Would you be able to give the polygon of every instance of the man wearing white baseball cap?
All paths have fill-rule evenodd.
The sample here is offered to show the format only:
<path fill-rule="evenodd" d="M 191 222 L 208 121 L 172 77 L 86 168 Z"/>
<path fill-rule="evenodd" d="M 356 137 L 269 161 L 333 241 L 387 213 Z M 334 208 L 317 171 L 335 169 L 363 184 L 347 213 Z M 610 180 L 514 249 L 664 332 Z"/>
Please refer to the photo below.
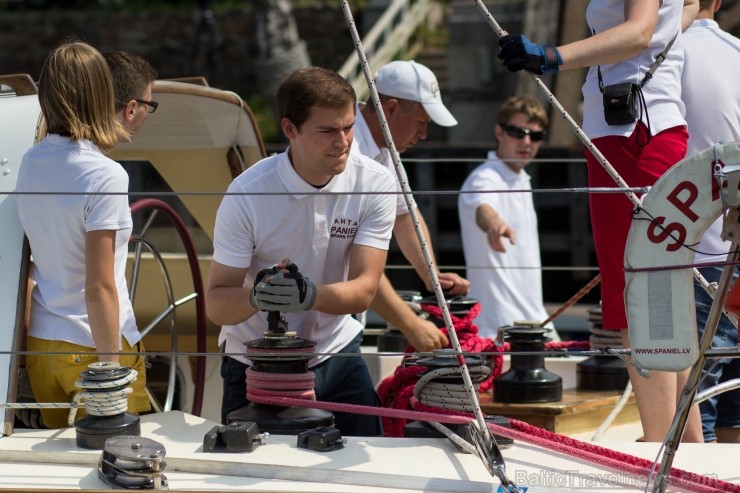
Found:
<path fill-rule="evenodd" d="M 393 61 L 383 66 L 375 76 L 375 84 L 393 142 L 398 152 L 402 153 L 427 137 L 427 126 L 430 121 L 445 127 L 457 125 L 457 121 L 443 103 L 437 80 L 433 72 L 424 65 L 411 61 Z M 387 278 L 383 274 L 374 302 L 370 307 L 392 326 L 398 328 L 417 351 L 428 351 L 446 346 L 448 342 L 446 335 L 432 322 L 418 317 L 397 294 Z M 354 139 L 351 152 L 365 155 L 388 167 L 396 175 L 391 156 L 386 144 L 380 122 L 372 102 L 367 101 L 371 104 L 359 103 L 356 114 Z M 414 268 L 430 292 L 433 288 L 404 196 L 399 194 L 397 199 L 396 218 L 393 233 L 402 252 Z M 459 296 L 467 294 L 471 284 L 456 273 L 438 272 L 441 287 L 449 296 Z M 428 227 L 417 209 L 417 215 L 430 252 L 433 257 Z M 405 180 L 405 170 L 401 164 L 401 171 Z"/>
<path fill-rule="evenodd" d="M 433 122 L 444 127 L 456 126 L 458 122 L 443 104 L 439 87 L 436 77 L 430 69 L 423 65 L 412 61 L 393 61 L 382 67 L 376 75 L 375 82 L 378 93 L 383 95 L 420 103 Z"/>

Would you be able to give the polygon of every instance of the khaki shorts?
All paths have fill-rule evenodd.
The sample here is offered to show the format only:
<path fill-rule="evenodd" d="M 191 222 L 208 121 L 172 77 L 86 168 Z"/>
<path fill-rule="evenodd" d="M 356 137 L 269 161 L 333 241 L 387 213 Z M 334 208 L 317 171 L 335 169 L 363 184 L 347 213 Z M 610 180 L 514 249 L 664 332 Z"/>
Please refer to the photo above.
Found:
<path fill-rule="evenodd" d="M 99 360 L 91 348 L 62 341 L 45 340 L 27 336 L 27 350 L 31 352 L 57 352 L 65 354 L 34 354 L 26 356 L 26 365 L 35 400 L 40 403 L 72 403 L 74 396 L 81 390 L 74 385 L 81 372 L 86 371 L 89 364 Z M 145 361 L 143 344 L 140 340 L 133 349 L 124 338 L 122 342 L 122 353 L 134 352 L 140 354 L 122 354 L 119 359 L 120 365 L 130 367 L 138 372 L 137 379 L 129 385 L 134 391 L 128 395 L 128 412 L 137 413 L 149 411 L 151 407 L 146 391 Z M 62 428 L 68 426 L 69 409 L 41 409 L 45 426 L 49 428 Z M 87 414 L 83 408 L 77 410 L 75 421 L 79 420 Z"/>

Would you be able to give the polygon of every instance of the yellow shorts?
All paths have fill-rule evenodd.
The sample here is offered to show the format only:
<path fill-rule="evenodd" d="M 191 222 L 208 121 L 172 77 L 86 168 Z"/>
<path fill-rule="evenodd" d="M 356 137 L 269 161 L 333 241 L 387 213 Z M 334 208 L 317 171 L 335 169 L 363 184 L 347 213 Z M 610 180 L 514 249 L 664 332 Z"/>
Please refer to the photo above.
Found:
<path fill-rule="evenodd" d="M 66 354 L 31 354 L 26 357 L 26 365 L 35 400 L 40 403 L 72 403 L 74 396 L 81 390 L 74 385 L 81 372 L 86 371 L 89 364 L 99 360 L 91 348 L 62 341 L 46 340 L 27 336 L 27 350 L 31 352 L 57 352 Z M 140 354 L 122 354 L 118 362 L 123 366 L 127 366 L 137 371 L 137 379 L 129 385 L 134 391 L 128 395 L 128 411 L 134 413 L 149 411 L 151 407 L 146 391 L 145 361 L 143 344 L 141 340 L 133 349 L 124 338 L 122 344 L 122 353 L 135 352 Z M 41 409 L 45 426 L 49 428 L 62 428 L 68 426 L 69 409 Z M 84 408 L 77 410 L 75 420 L 79 420 L 86 415 Z"/>

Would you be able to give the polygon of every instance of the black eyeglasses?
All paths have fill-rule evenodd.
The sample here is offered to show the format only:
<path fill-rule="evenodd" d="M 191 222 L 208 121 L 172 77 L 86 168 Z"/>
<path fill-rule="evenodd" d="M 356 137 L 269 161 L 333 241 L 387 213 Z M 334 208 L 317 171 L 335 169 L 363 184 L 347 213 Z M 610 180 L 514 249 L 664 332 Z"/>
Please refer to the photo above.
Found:
<path fill-rule="evenodd" d="M 501 126 L 509 136 L 520 140 L 524 138 L 528 134 L 532 142 L 538 142 L 543 140 L 545 136 L 545 131 L 534 131 L 526 128 L 522 128 L 512 125 L 505 124 Z"/>
<path fill-rule="evenodd" d="M 136 102 L 144 105 L 148 106 L 148 113 L 154 113 L 157 109 L 159 104 L 155 101 L 148 101 L 139 99 L 135 99 Z"/>

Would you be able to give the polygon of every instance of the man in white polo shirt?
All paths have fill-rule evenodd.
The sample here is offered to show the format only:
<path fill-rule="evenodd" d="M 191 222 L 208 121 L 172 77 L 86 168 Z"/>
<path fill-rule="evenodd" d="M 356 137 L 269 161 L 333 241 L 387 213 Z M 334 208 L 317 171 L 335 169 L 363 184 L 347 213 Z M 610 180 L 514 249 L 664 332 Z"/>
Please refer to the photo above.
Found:
<path fill-rule="evenodd" d="M 545 109 L 536 98 L 528 96 L 512 96 L 504 102 L 498 114 L 494 132 L 498 145 L 497 149 L 488 153 L 487 160 L 472 171 L 463 184 L 458 201 L 458 210 L 466 264 L 485 267 L 467 269 L 472 287 L 472 296 L 481 301 L 481 310 L 476 320 L 481 337 L 496 338 L 499 328 L 521 320 L 541 322 L 549 317 L 543 305 L 541 266 L 537 216 L 532 199 L 530 177 L 525 168 L 537 154 L 545 136 L 548 119 Z M 556 331 L 552 331 L 548 336 L 559 341 Z M 515 193 L 504 193 L 508 191 L 520 191 Z"/>
<path fill-rule="evenodd" d="M 374 298 L 385 263 L 394 220 L 395 183 L 389 171 L 372 160 L 348 153 L 353 139 L 356 98 L 353 88 L 334 71 L 310 66 L 292 73 L 279 87 L 277 98 L 281 129 L 291 144 L 285 152 L 258 162 L 234 180 L 217 213 L 214 237 L 214 251 L 206 297 L 208 317 L 222 327 L 219 340 L 228 356 L 223 359 L 221 372 L 224 383 L 222 421 L 232 411 L 248 404 L 245 394 L 247 360 L 242 355 L 244 342 L 262 338 L 267 326 L 265 307 L 270 301 L 254 286 L 257 273 L 289 259 L 298 266 L 303 277 L 290 286 L 295 290 L 280 309 L 291 331 L 296 331 L 299 337 L 316 342 L 315 351 L 319 355 L 308 363 L 316 375 L 316 396 L 318 400 L 367 405 L 380 405 L 367 368 L 359 353 L 363 326 L 349 315 L 366 310 Z M 358 436 L 380 435 L 383 431 L 378 417 L 335 413 L 335 424 L 343 434 Z M 330 357 L 340 351 L 354 356 Z"/>
<path fill-rule="evenodd" d="M 375 84 L 387 124 L 397 151 L 401 153 L 414 146 L 420 140 L 426 139 L 428 122 L 432 121 L 441 126 L 448 127 L 457 125 L 457 121 L 443 104 L 437 80 L 432 71 L 423 65 L 412 61 L 393 61 L 383 66 L 375 76 Z M 429 351 L 446 346 L 448 342 L 447 337 L 432 322 L 419 318 L 400 298 L 384 274 L 378 289 L 378 293 L 371 307 L 392 326 L 398 328 L 417 351 Z M 381 124 L 373 104 L 359 103 L 357 111 L 357 118 L 352 153 L 364 155 L 388 167 L 397 178 L 395 168 L 381 128 Z M 433 287 L 405 198 L 399 193 L 396 202 L 396 219 L 393 232 L 400 249 L 424 283 L 427 290 L 433 291 Z M 450 296 L 466 295 L 471 284 L 456 273 L 446 272 L 437 272 L 442 289 Z M 428 245 L 430 254 L 434 257 L 428 229 L 423 217 L 417 209 L 417 216 Z M 400 170 L 405 181 L 407 176 L 402 164 Z M 399 192 L 402 187 L 397 183 Z"/>

